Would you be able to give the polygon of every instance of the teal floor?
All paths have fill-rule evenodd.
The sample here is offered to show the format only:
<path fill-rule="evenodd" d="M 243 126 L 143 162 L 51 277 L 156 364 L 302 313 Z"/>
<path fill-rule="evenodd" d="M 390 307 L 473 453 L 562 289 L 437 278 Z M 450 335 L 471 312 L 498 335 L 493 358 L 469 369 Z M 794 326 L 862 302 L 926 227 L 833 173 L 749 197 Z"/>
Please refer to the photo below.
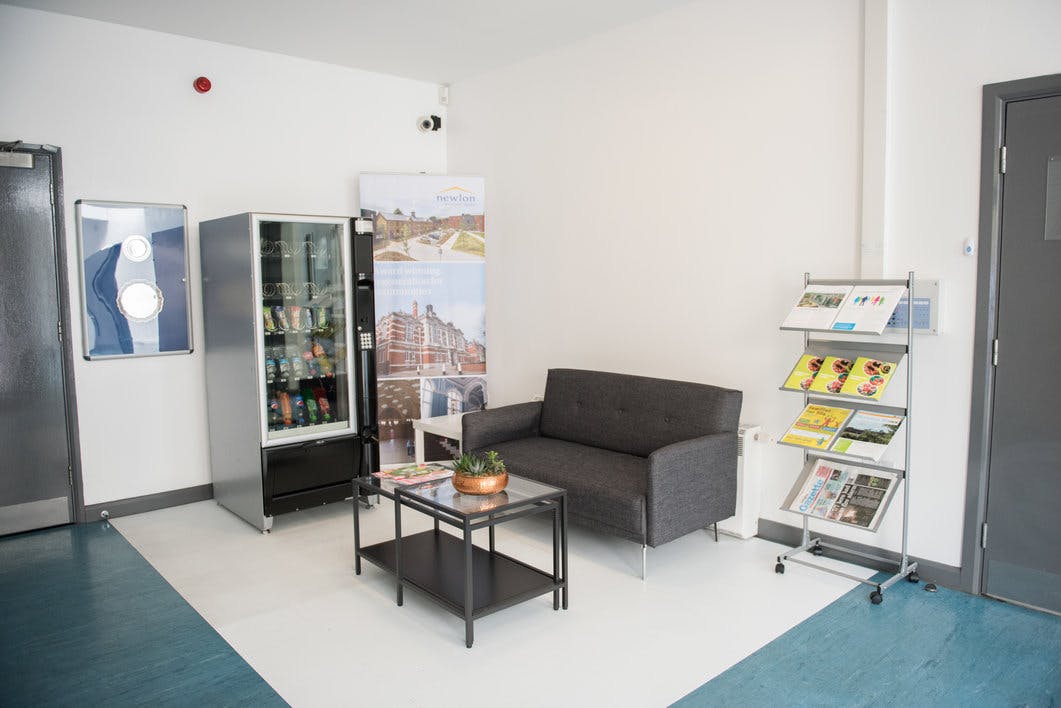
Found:
<path fill-rule="evenodd" d="M 65 527 L 0 538 L 0 706 L 128 706 L 132 705 L 205 706 L 235 705 L 278 706 L 287 705 L 258 674 L 213 630 L 114 528 L 102 523 Z"/>
<path fill-rule="evenodd" d="M 942 588 L 936 593 L 924 592 L 924 584 L 899 583 L 886 591 L 884 603 L 876 607 L 867 600 L 870 587 L 858 587 L 676 703 L 681 708 L 705 706 L 931 706 L 936 707 L 1061 706 L 1061 618 Z"/>
<path fill-rule="evenodd" d="M 191 705 L 286 705 L 261 677 L 198 615 L 115 529 L 103 523 L 58 528 L 0 539 L 0 706 Z M 888 590 L 880 607 L 867 602 L 868 588 L 862 585 L 674 704 L 683 708 L 704 706 L 1061 706 L 1061 618 L 940 588 L 936 594 L 923 591 L 924 585 L 901 582 Z"/>

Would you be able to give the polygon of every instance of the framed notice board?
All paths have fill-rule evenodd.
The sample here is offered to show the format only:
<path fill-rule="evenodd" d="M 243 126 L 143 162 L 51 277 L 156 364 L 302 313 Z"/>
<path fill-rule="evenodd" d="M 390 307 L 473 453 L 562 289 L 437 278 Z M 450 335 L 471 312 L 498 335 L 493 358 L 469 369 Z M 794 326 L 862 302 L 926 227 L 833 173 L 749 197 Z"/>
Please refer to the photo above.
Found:
<path fill-rule="evenodd" d="M 193 349 L 188 281 L 187 210 L 183 205 L 132 203 L 79 200 L 75 203 L 80 261 L 84 354 L 86 359 L 96 359 L 190 353 Z"/>

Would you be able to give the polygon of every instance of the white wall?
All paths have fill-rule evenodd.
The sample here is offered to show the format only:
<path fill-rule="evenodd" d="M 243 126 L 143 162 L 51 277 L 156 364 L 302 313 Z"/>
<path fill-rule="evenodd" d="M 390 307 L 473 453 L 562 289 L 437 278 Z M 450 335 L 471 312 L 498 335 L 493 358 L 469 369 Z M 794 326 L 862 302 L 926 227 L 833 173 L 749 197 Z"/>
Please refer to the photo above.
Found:
<path fill-rule="evenodd" d="M 63 149 L 65 201 L 73 293 L 75 370 L 86 504 L 92 504 L 209 483 L 207 448 L 197 222 L 244 211 L 347 215 L 357 213 L 357 174 L 362 171 L 436 172 L 445 170 L 445 144 L 442 135 L 422 135 L 415 130 L 416 116 L 439 110 L 435 85 L 110 24 L 0 5 L 0 139 L 53 144 Z M 85 362 L 81 357 L 73 202 L 80 198 L 186 204 L 189 211 L 196 352 L 189 356 Z M 190 83 L 199 74 L 210 76 L 215 88 L 207 95 L 195 94 Z M 256 410 L 233 411 L 233 415 L 256 415 Z"/>
<path fill-rule="evenodd" d="M 891 46 L 886 267 L 893 271 L 911 269 L 944 280 L 943 334 L 918 339 L 913 457 L 916 478 L 911 489 L 911 548 L 915 554 L 957 566 L 960 562 L 970 411 L 977 258 L 961 255 L 963 240 L 978 237 L 982 85 L 1061 72 L 1061 44 L 1056 40 L 1061 24 L 1061 3 L 1051 0 L 983 0 L 973 3 L 962 0 L 891 0 L 890 40 Z"/>
<path fill-rule="evenodd" d="M 843 277 L 858 276 L 861 172 L 862 4 L 827 0 L 799 3 L 761 0 L 754 2 L 700 2 L 452 87 L 448 159 L 451 171 L 486 174 L 491 192 L 487 294 L 492 403 L 516 402 L 541 392 L 547 367 L 578 366 L 714 383 L 745 391 L 743 420 L 760 422 L 776 437 L 801 409 L 800 397 L 776 390 L 801 348 L 799 335 L 776 329 L 799 291 L 803 271 Z M 961 255 L 961 242 L 977 233 L 981 86 L 985 83 L 1061 71 L 1061 45 L 1053 40 L 1061 21 L 1061 5 L 1045 1 L 891 0 L 887 14 L 887 139 L 884 268 L 889 277 L 911 270 L 944 280 L 944 335 L 918 338 L 910 543 L 912 554 L 956 567 L 960 562 L 968 434 L 976 261 Z M 777 510 L 800 466 L 799 452 L 769 445 L 762 517 L 798 526 L 799 516 Z M 893 512 L 878 535 L 823 525 L 827 532 L 895 550 L 900 546 L 898 516 Z"/>
<path fill-rule="evenodd" d="M 491 403 L 523 401 L 542 391 L 547 367 L 574 366 L 704 382 L 744 390 L 743 419 L 762 423 L 773 435 L 784 429 L 802 408 L 802 398 L 777 389 L 802 349 L 801 335 L 777 330 L 802 287 L 802 273 L 855 276 L 859 262 L 862 23 L 859 4 L 843 0 L 796 3 L 760 0 L 753 2 L 699 2 L 452 87 L 448 159 L 451 171 L 486 174 L 491 195 L 488 217 L 487 305 Z M 797 517 L 776 510 L 802 463 L 799 451 L 772 445 L 766 449 L 767 479 L 763 516 L 796 523 Z"/>

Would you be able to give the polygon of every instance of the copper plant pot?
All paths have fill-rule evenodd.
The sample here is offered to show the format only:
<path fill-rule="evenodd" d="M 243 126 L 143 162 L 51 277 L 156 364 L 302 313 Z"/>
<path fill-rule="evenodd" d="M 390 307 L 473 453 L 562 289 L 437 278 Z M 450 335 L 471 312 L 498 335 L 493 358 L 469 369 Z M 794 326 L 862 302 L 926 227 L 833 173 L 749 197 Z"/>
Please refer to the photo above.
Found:
<path fill-rule="evenodd" d="M 456 473 L 452 476 L 453 486 L 461 493 L 476 495 L 488 495 L 502 491 L 508 485 L 508 473 L 504 472 L 499 475 L 485 476 L 467 476 Z"/>

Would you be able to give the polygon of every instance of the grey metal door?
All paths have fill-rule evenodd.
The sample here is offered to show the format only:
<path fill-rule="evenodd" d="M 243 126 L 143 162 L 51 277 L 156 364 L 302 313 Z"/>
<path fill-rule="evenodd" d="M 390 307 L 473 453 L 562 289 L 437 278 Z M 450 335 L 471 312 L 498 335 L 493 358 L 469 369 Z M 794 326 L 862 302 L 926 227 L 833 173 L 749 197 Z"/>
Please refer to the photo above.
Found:
<path fill-rule="evenodd" d="M 56 245 L 56 220 L 53 204 L 58 201 L 53 171 L 55 156 L 44 151 L 0 153 L 0 535 L 71 522 L 70 460 L 64 373 L 64 352 L 59 336 L 60 308 Z"/>
<path fill-rule="evenodd" d="M 1061 613 L 1061 426 L 1061 244 L 1061 96 L 1009 102 L 1005 116 L 1005 163 L 1003 182 L 996 367 L 987 502 L 986 544 L 982 590 L 985 594 Z"/>

